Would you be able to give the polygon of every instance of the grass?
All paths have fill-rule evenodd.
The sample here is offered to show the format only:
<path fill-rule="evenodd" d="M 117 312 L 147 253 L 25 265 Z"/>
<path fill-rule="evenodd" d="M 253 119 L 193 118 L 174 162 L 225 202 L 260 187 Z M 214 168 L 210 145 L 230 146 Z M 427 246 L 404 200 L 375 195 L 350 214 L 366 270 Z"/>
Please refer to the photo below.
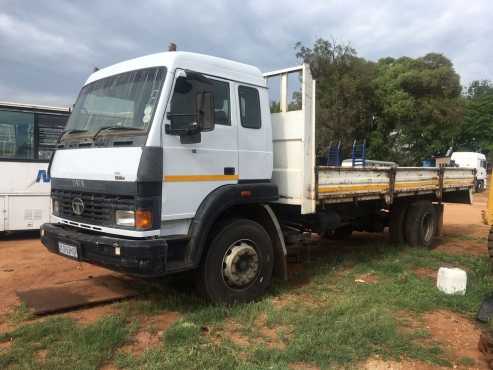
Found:
<path fill-rule="evenodd" d="M 304 362 L 326 368 L 356 368 L 360 362 L 377 355 L 381 358 L 397 360 L 407 358 L 444 366 L 451 366 L 451 360 L 438 343 L 433 342 L 426 331 L 421 328 L 402 330 L 406 317 L 418 320 L 421 314 L 438 309 L 448 309 L 473 318 L 483 297 L 493 290 L 489 260 L 485 257 L 446 254 L 442 252 L 408 248 L 376 243 L 364 248 L 353 249 L 341 255 L 323 253 L 305 265 L 304 271 L 294 278 L 294 282 L 276 282 L 268 296 L 258 302 L 230 307 L 206 304 L 191 293 L 166 284 L 149 285 L 140 299 L 121 303 L 118 315 L 104 317 L 94 324 L 82 326 L 67 318 L 55 317 L 32 323 L 21 323 L 27 313 L 23 310 L 13 315 L 20 323 L 14 331 L 0 335 L 0 343 L 12 339 L 12 346 L 6 350 L 0 349 L 0 368 L 25 369 L 94 369 L 110 362 L 121 368 L 139 369 L 286 369 L 291 363 Z M 164 310 L 179 311 L 183 316 L 166 331 L 159 346 L 145 350 L 140 356 L 133 356 L 117 350 L 128 342 L 137 329 L 136 324 L 138 317 L 158 314 Z M 418 268 L 438 269 L 442 265 L 462 267 L 468 271 L 468 287 L 466 296 L 448 296 L 436 290 L 433 279 L 417 276 L 413 271 Z M 284 343 L 283 349 L 270 345 L 274 338 L 267 338 L 258 326 L 258 317 L 265 316 L 265 326 L 279 329 L 277 341 Z M 235 323 L 239 335 L 248 340 L 248 345 L 240 345 L 228 331 L 230 323 Z M 355 278 L 368 273 L 378 280 L 373 284 L 357 284 Z M 464 357 L 457 360 L 461 366 L 470 366 L 474 360 Z M 47 351 L 44 361 L 39 358 L 39 351 Z M 281 309 L 276 302 L 280 299 L 286 299 Z M 204 336 L 204 327 L 209 328 L 209 334 Z"/>

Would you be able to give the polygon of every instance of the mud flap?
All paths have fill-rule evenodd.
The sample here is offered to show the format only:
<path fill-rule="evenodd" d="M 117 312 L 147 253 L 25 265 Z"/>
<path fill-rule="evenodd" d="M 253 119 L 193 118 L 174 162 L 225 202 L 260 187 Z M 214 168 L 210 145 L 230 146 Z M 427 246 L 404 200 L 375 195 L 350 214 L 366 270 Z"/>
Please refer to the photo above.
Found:
<path fill-rule="evenodd" d="M 444 205 L 442 204 L 433 204 L 435 211 L 436 215 L 436 219 L 437 225 L 435 235 L 436 237 L 440 237 L 442 235 L 443 225 Z"/>
<path fill-rule="evenodd" d="M 468 189 L 464 190 L 447 192 L 444 191 L 443 194 L 442 201 L 446 203 L 451 203 L 472 204 L 473 202 L 473 194 L 472 189 Z"/>

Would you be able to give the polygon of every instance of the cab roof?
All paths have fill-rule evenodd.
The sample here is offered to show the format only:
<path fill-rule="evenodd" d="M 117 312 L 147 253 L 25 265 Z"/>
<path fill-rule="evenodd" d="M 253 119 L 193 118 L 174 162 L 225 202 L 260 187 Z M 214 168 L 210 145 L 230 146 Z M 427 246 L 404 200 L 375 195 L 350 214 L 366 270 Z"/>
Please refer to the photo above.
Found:
<path fill-rule="evenodd" d="M 260 70 L 254 66 L 230 60 L 197 53 L 185 52 L 163 52 L 140 57 L 115 64 L 99 70 L 93 73 L 88 79 L 85 84 L 114 75 L 134 70 L 154 67 L 165 66 L 169 71 L 173 71 L 177 68 L 188 69 L 200 72 L 208 75 L 259 86 L 266 87 L 266 82 Z"/>

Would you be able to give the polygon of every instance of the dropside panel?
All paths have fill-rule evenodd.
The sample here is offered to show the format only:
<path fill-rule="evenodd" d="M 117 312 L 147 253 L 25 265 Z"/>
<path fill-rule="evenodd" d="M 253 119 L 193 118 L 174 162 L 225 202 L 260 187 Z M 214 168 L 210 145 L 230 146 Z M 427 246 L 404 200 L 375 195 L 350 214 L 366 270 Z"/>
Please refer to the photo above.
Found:
<path fill-rule="evenodd" d="M 392 202 L 393 197 L 402 197 L 426 194 L 430 194 L 438 199 L 443 196 L 443 200 L 447 201 L 453 198 L 454 202 L 469 203 L 468 191 L 474 187 L 474 173 L 472 169 L 456 168 L 443 168 L 445 169 L 414 167 L 380 168 L 374 167 L 359 168 L 348 167 L 318 167 L 318 200 L 329 202 L 348 202 L 356 200 L 385 198 L 386 202 Z M 453 197 L 448 194 L 454 192 L 461 192 L 460 197 Z"/>
<path fill-rule="evenodd" d="M 389 191 L 390 187 L 390 171 L 385 169 L 377 168 L 372 169 L 368 168 L 328 167 L 318 167 L 318 199 L 337 198 L 348 198 L 357 195 L 383 195 Z"/>
<path fill-rule="evenodd" d="M 439 183 L 439 171 L 435 168 L 407 168 L 404 167 L 396 169 L 395 192 L 402 192 L 430 190 L 434 190 L 438 189 Z"/>

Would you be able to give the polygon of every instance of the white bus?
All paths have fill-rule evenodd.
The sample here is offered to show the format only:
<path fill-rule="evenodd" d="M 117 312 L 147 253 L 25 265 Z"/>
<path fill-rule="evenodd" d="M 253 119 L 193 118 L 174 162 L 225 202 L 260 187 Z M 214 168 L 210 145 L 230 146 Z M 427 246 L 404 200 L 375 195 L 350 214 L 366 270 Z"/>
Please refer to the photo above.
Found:
<path fill-rule="evenodd" d="M 50 193 L 50 179 L 47 172 L 48 163 L 59 136 L 63 131 L 70 112 L 69 108 L 63 108 L 21 104 L 0 101 L 0 234 L 7 231 L 39 229 L 40 225 L 49 221 L 51 212 Z"/>

